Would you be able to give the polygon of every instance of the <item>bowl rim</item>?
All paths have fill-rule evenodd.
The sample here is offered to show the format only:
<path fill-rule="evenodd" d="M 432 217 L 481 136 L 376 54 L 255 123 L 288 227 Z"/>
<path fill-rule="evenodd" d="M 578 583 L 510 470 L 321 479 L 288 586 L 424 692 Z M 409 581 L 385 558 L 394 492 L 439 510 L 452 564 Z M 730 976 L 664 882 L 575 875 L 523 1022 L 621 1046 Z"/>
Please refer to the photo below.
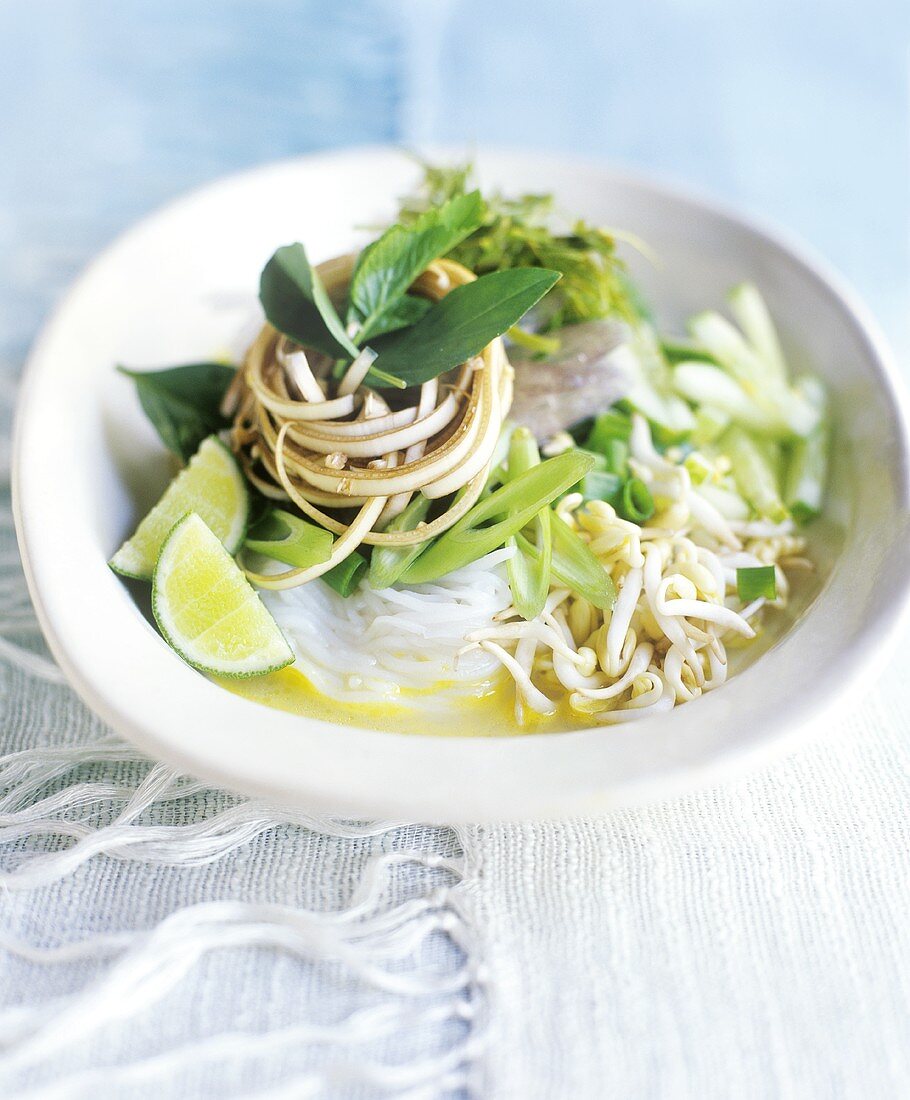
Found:
<path fill-rule="evenodd" d="M 889 561 L 892 596 L 856 634 L 860 653 L 847 665 L 841 660 L 828 676 L 829 696 L 816 688 L 793 700 L 786 721 L 764 728 L 760 737 L 732 739 L 709 758 L 684 760 L 672 754 L 651 760 L 606 786 L 601 769 L 572 770 L 572 792 L 557 789 L 562 771 L 552 761 L 554 743 L 569 751 L 593 734 L 603 739 L 603 728 L 522 737 L 474 738 L 468 736 L 424 737 L 333 725 L 272 710 L 228 694 L 175 660 L 174 690 L 201 697 L 191 685 L 190 677 L 218 692 L 241 714 L 287 737 L 288 721 L 304 725 L 313 738 L 342 733 L 347 741 L 341 751 L 358 773 L 341 785 L 337 747 L 312 741 L 317 766 L 305 782 L 291 781 L 281 763 L 230 759 L 220 763 L 191 743 L 177 746 L 160 724 L 174 715 L 139 715 L 108 697 L 103 672 L 85 664 L 62 628 L 63 611 L 49 591 L 46 566 L 40 559 L 34 515 L 25 520 L 24 503 L 31 491 L 25 456 L 32 445 L 33 395 L 39 377 L 53 369 L 46 350 L 90 288 L 96 272 L 114 262 L 157 223 L 225 189 L 255 185 L 276 173 L 318 171 L 325 167 L 383 161 L 403 154 L 388 145 L 368 145 L 278 160 L 210 181 L 163 205 L 121 233 L 90 262 L 63 297 L 34 342 L 24 369 L 13 435 L 13 512 L 28 588 L 48 644 L 67 679 L 91 709 L 140 748 L 178 768 L 188 770 L 227 787 L 331 812 L 396 815 L 404 805 L 413 818 L 450 822 L 511 817 L 555 816 L 569 809 L 604 808 L 668 796 L 750 766 L 796 746 L 823 728 L 827 715 L 851 693 L 900 631 L 910 595 L 910 569 L 894 538 Z M 910 454 L 907 395 L 890 348 L 870 310 L 832 267 L 791 234 L 687 186 L 597 159 L 487 146 L 474 151 L 479 161 L 514 160 L 566 166 L 647 195 L 692 206 L 769 244 L 790 261 L 842 310 L 862 340 L 870 373 L 894 414 L 899 452 L 898 489 L 906 513 L 910 507 Z M 390 793 L 370 789 L 379 744 L 383 768 L 403 786 Z M 450 776 L 466 799 L 459 809 L 440 797 L 440 777 Z M 515 771 L 541 776 L 532 790 L 515 795 Z M 440 158 L 464 156 L 461 148 L 435 147 L 427 155 Z M 468 794 L 468 777 L 487 785 L 481 796 Z M 635 724 L 642 734 L 663 720 L 657 716 Z M 222 711 L 222 706 L 206 696 L 206 704 Z"/>

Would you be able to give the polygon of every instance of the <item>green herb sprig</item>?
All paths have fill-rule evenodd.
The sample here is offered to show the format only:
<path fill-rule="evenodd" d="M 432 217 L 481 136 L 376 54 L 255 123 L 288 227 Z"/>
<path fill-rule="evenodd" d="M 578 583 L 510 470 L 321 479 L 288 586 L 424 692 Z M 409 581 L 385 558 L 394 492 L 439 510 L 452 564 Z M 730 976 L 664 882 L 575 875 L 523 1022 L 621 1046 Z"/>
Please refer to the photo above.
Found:
<path fill-rule="evenodd" d="M 554 215 L 553 195 L 528 193 L 511 199 L 497 192 L 484 198 L 482 224 L 445 254 L 479 274 L 525 267 L 544 267 L 563 275 L 558 287 L 549 296 L 538 325 L 541 332 L 552 332 L 567 324 L 615 315 L 631 321 L 641 318 L 641 306 L 635 299 L 611 234 L 582 220 L 575 221 L 568 233 L 556 233 L 549 227 Z M 470 163 L 448 168 L 423 164 L 424 178 L 417 191 L 401 200 L 399 218 L 404 225 L 418 224 L 428 211 L 467 194 L 474 169 Z M 523 332 L 515 334 L 517 339 L 530 335 Z"/>
<path fill-rule="evenodd" d="M 235 375 L 235 369 L 218 362 L 199 362 L 155 371 L 136 371 L 118 365 L 119 372 L 133 380 L 142 407 L 166 447 L 186 462 L 195 454 L 204 439 L 228 426 L 229 420 L 220 412 L 223 398 Z"/>

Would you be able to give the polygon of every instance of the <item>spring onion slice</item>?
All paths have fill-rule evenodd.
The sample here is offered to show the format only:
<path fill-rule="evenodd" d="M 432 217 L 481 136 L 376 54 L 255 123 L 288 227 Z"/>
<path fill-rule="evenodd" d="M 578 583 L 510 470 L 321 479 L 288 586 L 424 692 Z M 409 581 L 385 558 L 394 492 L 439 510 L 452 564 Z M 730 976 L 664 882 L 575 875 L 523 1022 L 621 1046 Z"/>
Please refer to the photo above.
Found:
<path fill-rule="evenodd" d="M 619 475 L 608 470 L 600 471 L 595 469 L 586 475 L 580 483 L 580 491 L 585 501 L 594 500 L 613 502 L 623 490 L 623 480 Z"/>
<path fill-rule="evenodd" d="M 423 544 L 417 543 L 412 545 L 402 546 L 375 546 L 370 559 L 368 582 L 370 587 L 377 590 L 391 587 L 423 550 Z M 432 503 L 429 499 L 421 494 L 417 494 L 400 513 L 389 522 L 384 531 L 411 531 L 424 521 Z"/>
<path fill-rule="evenodd" d="M 720 439 L 718 445 L 729 457 L 735 482 L 738 490 L 760 516 L 776 523 L 786 520 L 789 514 L 780 495 L 777 482 L 777 473 L 762 450 L 748 434 L 737 426 L 732 426 Z"/>
<path fill-rule="evenodd" d="M 655 514 L 655 505 L 653 497 L 646 484 L 638 478 L 632 477 L 625 482 L 617 506 L 617 511 L 622 518 L 639 525 L 644 523 Z"/>
<path fill-rule="evenodd" d="M 355 550 L 330 570 L 321 575 L 320 579 L 343 597 L 348 598 L 357 588 L 369 564 L 364 556 Z"/>
<path fill-rule="evenodd" d="M 509 537 L 521 531 L 539 511 L 576 484 L 593 467 L 593 459 L 577 451 L 569 451 L 542 462 L 496 490 L 484 500 L 476 505 L 439 539 L 425 550 L 407 570 L 402 579 L 410 583 L 423 583 L 447 574 L 502 546 Z M 506 517 L 486 528 L 480 525 L 498 516 Z"/>
<path fill-rule="evenodd" d="M 272 509 L 250 532 L 255 537 L 246 537 L 245 547 L 265 557 L 290 565 L 305 568 L 324 562 L 330 557 L 333 540 L 330 532 L 281 509 Z"/>
<path fill-rule="evenodd" d="M 629 417 L 617 411 L 610 410 L 595 417 L 591 428 L 584 445 L 589 450 L 606 454 L 610 443 L 617 440 L 628 443 L 631 435 L 631 422 Z"/>
<path fill-rule="evenodd" d="M 741 567 L 736 570 L 736 581 L 738 598 L 744 603 L 749 603 L 756 599 L 763 598 L 773 601 L 777 596 L 775 566 L 769 565 L 756 567 Z"/>
<path fill-rule="evenodd" d="M 696 342 L 687 340 L 683 337 L 661 341 L 661 350 L 666 360 L 672 365 L 685 361 L 702 361 L 716 364 L 714 357 L 706 350 L 700 347 Z"/>
<path fill-rule="evenodd" d="M 532 518 L 533 540 L 538 551 L 534 556 L 526 554 L 518 544 L 514 535 L 507 540 L 507 545 L 515 546 L 516 552 L 508 562 L 508 574 L 513 603 L 521 616 L 528 621 L 535 619 L 542 611 L 549 591 L 552 554 L 552 543 L 550 527 L 551 513 L 549 507 L 544 507 Z M 540 456 L 533 434 L 525 428 L 516 428 L 511 437 L 506 477 L 507 483 L 540 464 Z"/>
<path fill-rule="evenodd" d="M 612 609 L 616 599 L 615 585 L 610 575 L 584 541 L 555 513 L 551 512 L 552 556 L 551 572 L 554 580 L 590 602 L 594 606 L 600 609 Z M 520 548 L 527 554 L 537 554 L 536 548 L 523 534 L 516 536 Z"/>
<path fill-rule="evenodd" d="M 730 425 L 731 419 L 729 414 L 713 405 L 707 404 L 700 404 L 695 410 L 695 427 L 692 433 L 691 441 L 694 446 L 699 447 L 714 442 L 726 429 Z"/>
<path fill-rule="evenodd" d="M 627 441 L 617 438 L 608 440 L 604 451 L 607 461 L 606 470 L 622 477 L 626 475 L 629 455 L 630 455 L 630 447 Z"/>
<path fill-rule="evenodd" d="M 758 289 L 752 283 L 743 283 L 734 288 L 727 296 L 730 308 L 737 322 L 751 344 L 780 381 L 787 383 L 787 369 L 774 324 L 766 304 Z"/>
<path fill-rule="evenodd" d="M 805 396 L 787 384 L 786 378 L 765 358 L 766 347 L 759 349 L 749 342 L 737 328 L 715 311 L 705 311 L 692 318 L 689 323 L 690 334 L 711 352 L 724 369 L 734 378 L 752 401 L 771 417 L 782 421 L 788 434 L 806 436 L 816 425 L 819 418 L 818 411 Z M 695 364 L 685 364 L 690 368 Z"/>
<path fill-rule="evenodd" d="M 830 426 L 827 420 L 822 420 L 812 433 L 804 439 L 796 441 L 792 447 L 785 480 L 784 501 L 796 521 L 803 525 L 821 513 L 826 484 L 830 443 Z"/>
<path fill-rule="evenodd" d="M 673 377 L 676 390 L 689 401 L 703 408 L 705 404 L 719 411 L 728 421 L 732 421 L 751 431 L 782 437 L 790 436 L 791 430 L 788 421 L 776 408 L 756 401 L 747 391 L 743 384 L 720 368 L 704 362 L 682 361 L 675 368 Z M 697 412 L 696 417 L 696 431 L 699 426 Z M 700 441 L 704 441 L 706 435 L 702 432 Z"/>

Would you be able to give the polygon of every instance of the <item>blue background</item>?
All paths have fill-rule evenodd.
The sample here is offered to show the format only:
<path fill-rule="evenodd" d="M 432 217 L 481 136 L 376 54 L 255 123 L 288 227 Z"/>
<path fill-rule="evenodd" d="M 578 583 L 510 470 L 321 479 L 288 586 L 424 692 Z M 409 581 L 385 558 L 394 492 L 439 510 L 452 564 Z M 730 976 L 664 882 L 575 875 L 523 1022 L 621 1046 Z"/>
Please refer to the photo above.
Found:
<path fill-rule="evenodd" d="M 908 234 L 908 54 L 910 7 L 905 1 L 721 0 L 563 0 L 557 6 L 505 0 L 223 0 L 217 4 L 192 0 L 0 0 L 0 354 L 8 367 L 18 365 L 43 315 L 89 256 L 135 218 L 190 186 L 243 166 L 311 150 L 359 142 L 485 141 L 581 152 L 660 172 L 742 204 L 795 230 L 836 263 L 868 298 L 901 352 L 907 351 L 906 308 L 910 277 Z"/>

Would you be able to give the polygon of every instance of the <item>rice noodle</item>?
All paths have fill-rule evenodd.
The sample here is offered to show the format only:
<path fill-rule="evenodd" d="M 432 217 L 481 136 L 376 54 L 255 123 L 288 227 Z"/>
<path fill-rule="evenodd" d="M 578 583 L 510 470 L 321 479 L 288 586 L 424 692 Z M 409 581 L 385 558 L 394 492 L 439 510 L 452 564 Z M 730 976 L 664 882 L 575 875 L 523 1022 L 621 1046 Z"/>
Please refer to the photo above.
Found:
<path fill-rule="evenodd" d="M 434 583 L 374 591 L 365 585 L 347 600 L 325 585 L 306 585 L 288 590 L 262 592 L 262 597 L 298 653 L 297 665 L 316 687 L 341 703 L 402 698 L 402 690 L 427 691 L 447 682 L 453 691 L 464 694 L 479 694 L 501 677 L 499 657 L 478 646 L 458 657 L 466 635 L 491 624 L 496 614 L 508 608 L 511 598 L 504 562 L 514 551 L 504 548 Z"/>

